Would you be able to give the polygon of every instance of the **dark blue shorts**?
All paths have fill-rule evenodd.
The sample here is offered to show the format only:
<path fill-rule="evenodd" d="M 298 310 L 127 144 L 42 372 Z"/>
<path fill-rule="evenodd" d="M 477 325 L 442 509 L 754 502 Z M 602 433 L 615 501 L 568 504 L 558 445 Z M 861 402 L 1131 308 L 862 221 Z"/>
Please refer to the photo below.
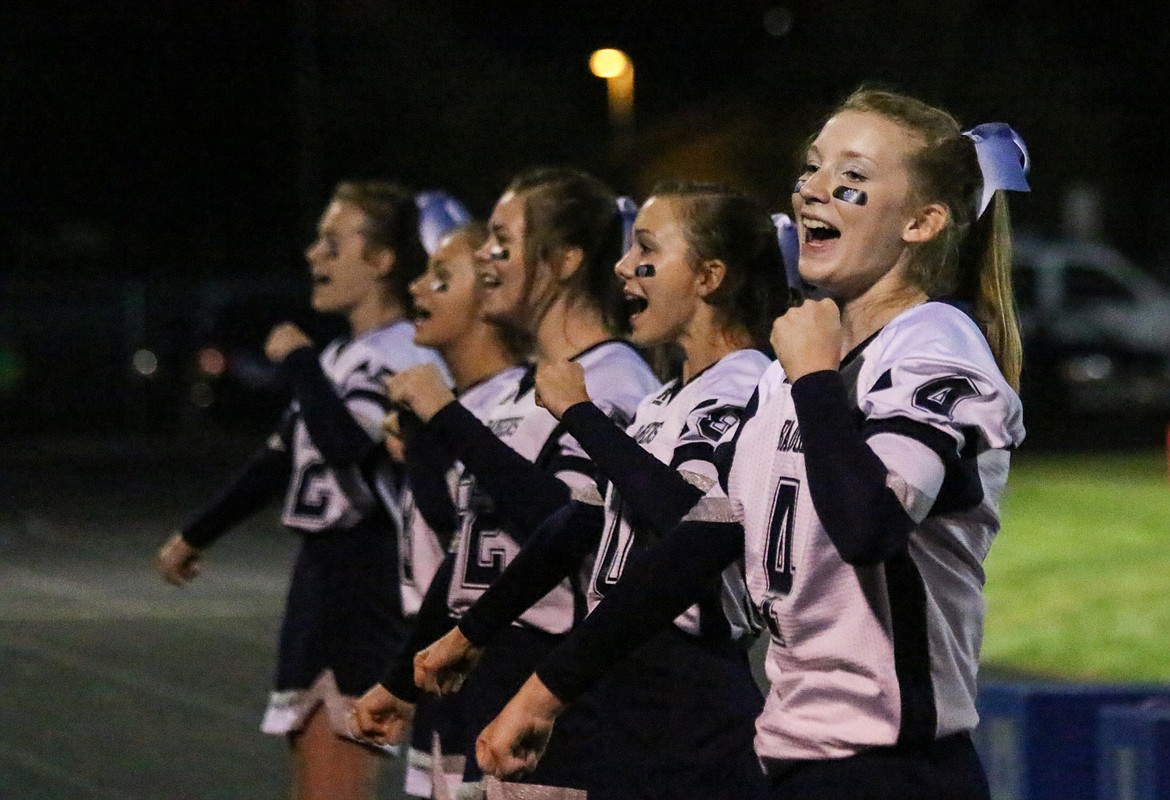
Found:
<path fill-rule="evenodd" d="M 397 544 L 390 521 L 375 517 L 347 530 L 304 535 L 291 578 L 280 635 L 276 691 L 307 689 L 322 672 L 331 669 L 341 694 L 359 696 L 377 682 L 405 639 L 407 627 L 402 613 L 398 583 Z"/>
<path fill-rule="evenodd" d="M 475 757 L 475 741 L 479 734 L 499 713 L 534 671 L 536 666 L 543 658 L 564 637 L 533 629 L 511 626 L 508 630 L 498 635 L 484 651 L 482 658 L 461 689 L 465 740 L 462 748 L 467 755 L 464 776 L 465 783 L 479 781 L 483 776 Z M 542 768 L 538 768 L 529 778 L 536 783 L 552 783 L 543 779 Z"/>
<path fill-rule="evenodd" d="M 428 798 L 436 796 L 432 783 L 437 771 L 445 776 L 452 796 L 463 777 L 466 754 L 463 749 L 467 740 L 462 714 L 463 694 L 459 692 L 441 697 L 424 693 L 419 699 L 412 727 L 410 745 L 407 755 L 405 788 L 407 796 Z M 433 764 L 435 734 L 438 734 L 440 764 Z"/>
<path fill-rule="evenodd" d="M 456 753 L 463 756 L 462 745 L 468 738 L 462 712 L 463 698 L 462 691 L 441 697 L 424 693 L 419 699 L 413 721 L 410 746 L 413 750 L 429 755 L 433 752 L 433 734 L 438 734 L 443 754 Z"/>
<path fill-rule="evenodd" d="M 730 642 L 698 639 L 672 626 L 650 640 L 558 718 L 550 745 L 538 768 L 527 781 L 587 789 L 590 800 L 626 800 L 639 797 L 649 800 L 756 800 L 767 795 L 767 785 L 753 748 L 755 719 L 763 708 L 763 694 L 753 678 L 744 646 Z"/>
<path fill-rule="evenodd" d="M 846 758 L 779 762 L 765 761 L 775 800 L 987 800 L 990 796 L 987 779 L 968 733 L 959 733 L 922 745 L 904 745 L 874 748 Z"/>

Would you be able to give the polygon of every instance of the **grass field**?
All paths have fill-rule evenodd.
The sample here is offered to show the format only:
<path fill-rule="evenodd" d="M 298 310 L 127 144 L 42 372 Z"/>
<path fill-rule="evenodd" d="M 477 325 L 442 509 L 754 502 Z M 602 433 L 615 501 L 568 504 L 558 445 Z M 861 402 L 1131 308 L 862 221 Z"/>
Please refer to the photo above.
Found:
<path fill-rule="evenodd" d="M 1158 449 L 1138 453 L 1075 455 L 1019 454 L 1014 461 L 1002 510 L 1003 526 L 986 562 L 988 615 L 983 653 L 984 667 L 1057 678 L 1122 681 L 1170 681 L 1170 489 L 1166 453 Z"/>

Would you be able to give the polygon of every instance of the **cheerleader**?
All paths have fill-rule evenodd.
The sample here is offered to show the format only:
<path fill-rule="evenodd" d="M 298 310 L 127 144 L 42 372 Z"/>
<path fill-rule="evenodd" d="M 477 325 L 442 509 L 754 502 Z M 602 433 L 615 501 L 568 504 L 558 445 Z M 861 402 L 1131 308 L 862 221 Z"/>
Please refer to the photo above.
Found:
<path fill-rule="evenodd" d="M 413 655 L 445 632 L 495 580 L 545 518 L 569 500 L 571 490 L 595 490 L 593 465 L 577 442 L 535 398 L 533 364 L 513 392 L 504 395 L 482 420 L 460 405 L 432 368 L 414 369 L 396 376 L 387 386 L 391 399 L 420 418 L 429 434 L 437 435 L 465 467 L 457 492 L 459 526 L 452 553 L 434 578 L 409 642 L 378 685 L 373 686 L 355 707 L 354 729 L 374 743 L 397 741 L 419 691 L 413 681 Z M 572 360 L 580 365 L 599 409 L 620 425 L 627 425 L 640 399 L 660 385 L 652 370 L 629 343 L 617 337 L 620 294 L 611 270 L 621 251 L 622 219 L 615 195 L 594 177 L 571 169 L 541 169 L 521 174 L 511 182 L 491 213 L 488 241 L 477 253 L 479 280 L 486 290 L 482 309 L 485 318 L 529 339 L 537 360 Z M 585 603 L 581 578 L 562 580 L 500 637 L 507 642 L 486 658 L 464 688 L 461 705 L 469 733 L 461 751 L 474 755 L 474 734 L 494 717 L 543 656 L 583 616 Z M 482 778 L 474 757 L 467 759 L 464 792 Z M 432 600 L 444 613 L 425 613 Z"/>
<path fill-rule="evenodd" d="M 464 616 L 457 627 L 416 659 L 416 677 L 425 688 L 442 691 L 510 619 L 588 556 L 593 568 L 588 587 L 590 606 L 595 606 L 648 545 L 672 529 L 716 480 L 715 443 L 732 434 L 770 358 L 763 353 L 771 321 L 787 302 L 787 285 L 776 231 L 764 207 L 724 187 L 698 183 L 660 184 L 636 217 L 632 245 L 614 269 L 624 284 L 633 342 L 643 347 L 673 344 L 682 352 L 682 376 L 644 399 L 625 434 L 614 426 L 591 404 L 578 367 L 568 362 L 541 366 L 536 379 L 540 400 L 584 445 L 609 483 L 604 503 L 581 496 L 576 505 L 551 518 L 505 573 Z M 734 565 L 691 607 L 578 703 L 560 724 L 556 735 L 572 745 L 551 749 L 541 768 L 549 776 L 556 758 L 559 783 L 585 788 L 590 798 L 681 797 L 689 793 L 709 797 L 746 798 L 759 795 L 764 784 L 751 752 L 752 724 L 763 703 L 745 655 L 758 630 L 747 612 L 742 565 Z"/>
<path fill-rule="evenodd" d="M 439 351 L 453 378 L 455 393 L 461 404 L 478 417 L 484 417 L 502 395 L 514 393 L 522 375 L 522 344 L 505 330 L 484 320 L 480 311 L 486 289 L 477 280 L 474 253 L 487 240 L 486 226 L 470 221 L 440 239 L 429 260 L 427 270 L 410 287 L 416 311 L 414 342 Z M 447 448 L 406 413 L 390 416 L 399 435 L 386 441 L 402 455 L 407 480 L 399 498 L 403 521 L 398 562 L 403 609 L 408 621 L 416 618 L 427 590 L 450 545 L 458 525 L 455 501 L 461 469 Z M 407 795 L 429 798 L 435 793 L 431 776 L 442 773 L 457 784 L 462 778 L 465 758 L 461 752 L 441 756 L 441 764 L 432 764 L 432 736 L 453 744 L 463 740 L 458 696 L 447 698 L 422 697 L 414 718 L 404 787 Z"/>
<path fill-rule="evenodd" d="M 1020 346 L 1010 284 L 1010 228 L 1004 189 L 1025 190 L 1028 159 L 1022 140 L 1006 125 L 993 122 L 962 133 L 951 115 L 904 95 L 862 89 L 847 99 L 815 136 L 793 193 L 802 277 L 830 296 L 791 309 L 774 323 L 771 340 L 777 354 L 739 428 L 723 496 L 714 489 L 685 521 L 633 567 L 570 639 L 547 659 L 481 738 L 478 756 L 487 771 L 503 775 L 532 767 L 560 709 L 578 697 L 619 655 L 643 641 L 646 627 L 673 618 L 725 564 L 744 556 L 751 595 L 771 632 L 766 667 L 771 689 L 756 725 L 755 750 L 776 798 L 988 798 L 987 782 L 972 744 L 979 649 L 983 625 L 982 564 L 994 535 L 1011 452 L 1024 436 L 1019 398 Z"/>
<path fill-rule="evenodd" d="M 261 727 L 265 733 L 287 736 L 293 757 L 292 796 L 298 800 L 372 799 L 379 762 L 377 750 L 345 738 L 348 707 L 381 674 L 386 652 L 400 647 L 406 630 L 397 582 L 397 535 L 390 508 L 379 502 L 379 492 L 393 493 L 401 478 L 383 447 L 382 422 L 389 408 L 383 389 L 384 377 L 422 364 L 444 373 L 438 354 L 413 343 L 408 285 L 425 267 L 426 255 L 419 238 L 419 214 L 414 196 L 394 184 L 372 181 L 340 183 L 319 222 L 317 239 L 306 251 L 312 278 L 312 306 L 317 312 L 342 314 L 348 319 L 352 336 L 332 342 L 319 355 L 307 335 L 290 322 L 277 325 L 266 340 L 265 353 L 280 366 L 294 397 L 281 425 L 218 496 L 192 517 L 162 545 L 155 560 L 164 580 L 180 586 L 198 575 L 203 551 L 221 535 L 283 492 L 282 521 L 300 541 L 281 626 L 275 685 Z"/>

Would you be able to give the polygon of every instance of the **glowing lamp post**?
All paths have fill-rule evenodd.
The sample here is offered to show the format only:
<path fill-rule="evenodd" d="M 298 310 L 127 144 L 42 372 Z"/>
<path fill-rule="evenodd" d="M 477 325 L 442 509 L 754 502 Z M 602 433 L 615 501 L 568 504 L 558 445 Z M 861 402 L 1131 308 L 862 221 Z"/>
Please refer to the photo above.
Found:
<path fill-rule="evenodd" d="M 607 81 L 608 106 L 611 125 L 616 129 L 623 130 L 628 129 L 633 123 L 634 68 L 632 62 L 626 54 L 620 50 L 609 48 L 596 50 L 590 57 L 589 64 L 592 74 Z"/>

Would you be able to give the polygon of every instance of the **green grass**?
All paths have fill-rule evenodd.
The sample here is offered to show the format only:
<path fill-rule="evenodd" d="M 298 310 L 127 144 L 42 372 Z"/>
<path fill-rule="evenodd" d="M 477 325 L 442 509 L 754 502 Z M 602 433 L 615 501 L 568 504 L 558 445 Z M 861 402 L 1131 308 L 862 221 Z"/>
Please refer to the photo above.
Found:
<path fill-rule="evenodd" d="M 984 667 L 1075 680 L 1170 681 L 1170 482 L 1165 451 L 1088 455 L 1019 455 L 1014 461 L 1002 507 L 1002 527 L 986 562 L 988 611 L 983 653 Z"/>

